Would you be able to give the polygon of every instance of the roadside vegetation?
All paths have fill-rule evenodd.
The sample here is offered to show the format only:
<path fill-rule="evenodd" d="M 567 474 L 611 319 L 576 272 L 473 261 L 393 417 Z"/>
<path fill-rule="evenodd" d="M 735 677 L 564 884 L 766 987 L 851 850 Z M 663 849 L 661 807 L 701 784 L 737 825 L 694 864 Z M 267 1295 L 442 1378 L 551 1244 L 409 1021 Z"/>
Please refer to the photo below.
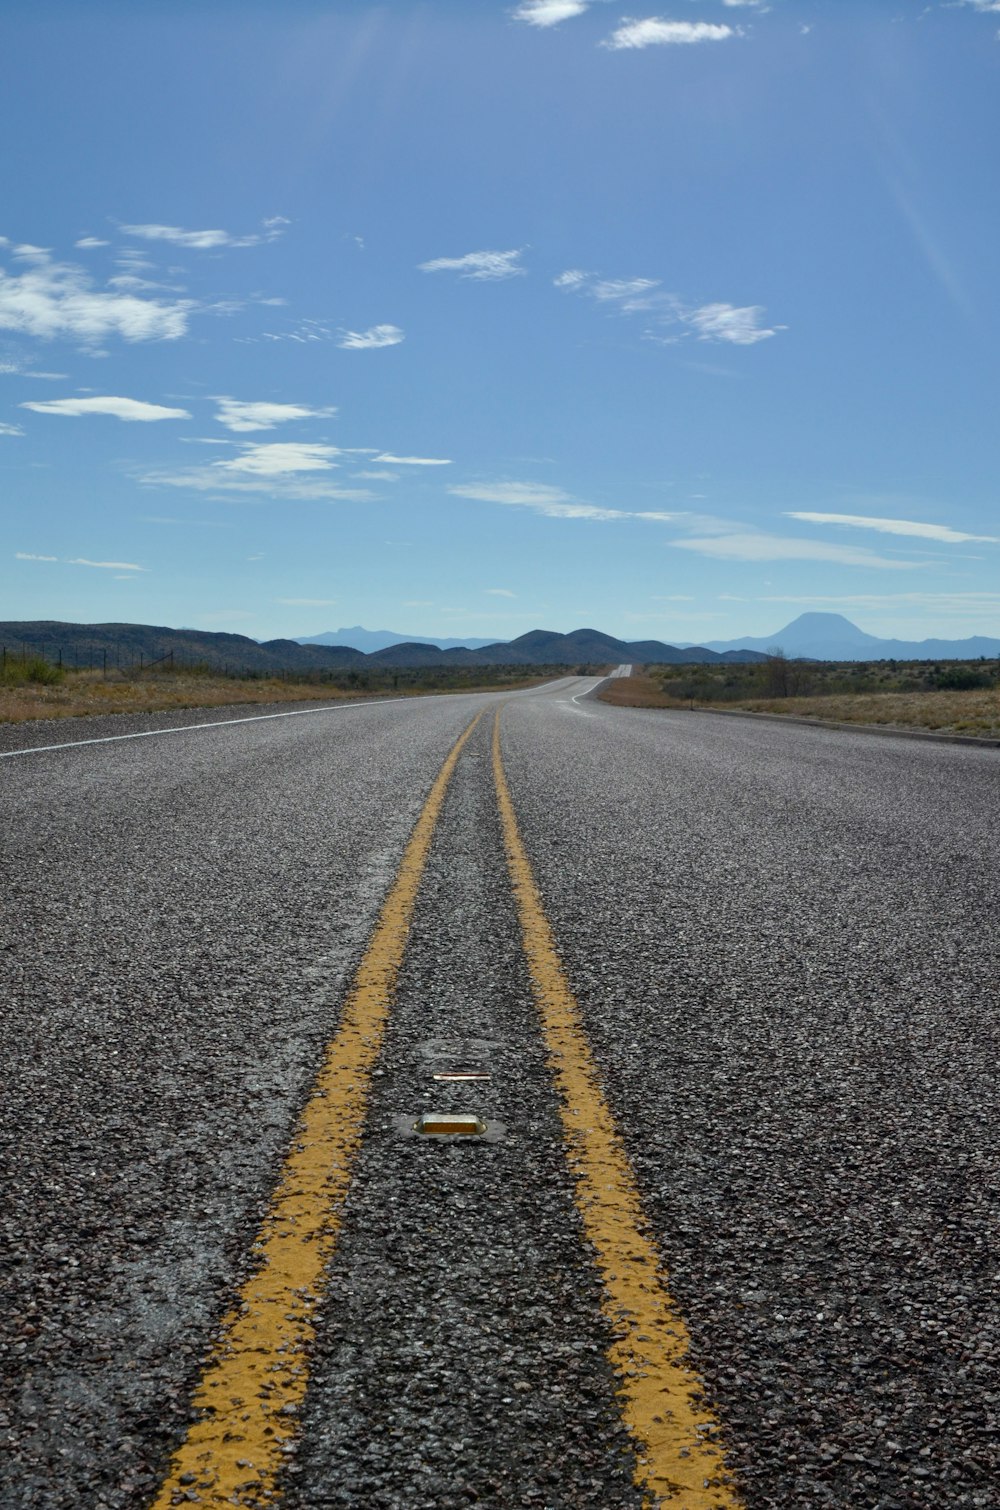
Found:
<path fill-rule="evenodd" d="M 777 647 L 765 662 L 754 665 L 734 664 L 638 667 L 635 675 L 608 683 L 599 696 L 617 705 L 671 708 L 721 707 L 850 723 L 867 723 L 987 736 L 1000 736 L 1000 661 L 980 659 L 967 662 L 950 661 L 813 662 L 790 660 Z"/>
<path fill-rule="evenodd" d="M 336 700 L 449 692 L 516 690 L 569 674 L 570 668 L 509 666 L 445 668 L 396 668 L 309 673 L 224 675 L 212 667 L 186 666 L 181 670 L 149 668 L 70 670 L 36 655 L 25 657 L 6 656 L 0 669 L 0 722 L 160 711 L 183 708 Z"/>

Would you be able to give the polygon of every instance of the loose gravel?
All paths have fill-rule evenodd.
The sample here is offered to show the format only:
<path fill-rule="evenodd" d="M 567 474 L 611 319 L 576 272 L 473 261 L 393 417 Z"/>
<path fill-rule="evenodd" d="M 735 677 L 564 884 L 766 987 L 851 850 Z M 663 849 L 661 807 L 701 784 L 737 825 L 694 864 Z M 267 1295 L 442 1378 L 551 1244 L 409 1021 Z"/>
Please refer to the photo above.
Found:
<path fill-rule="evenodd" d="M 696 1349 L 720 1413 L 748 1507 L 995 1507 L 1000 1501 L 1000 1358 L 998 1133 L 1000 758 L 992 752 L 704 717 L 612 710 L 588 702 L 582 709 L 521 704 L 504 714 L 506 763 L 527 846 L 605 1074 Z"/>
<path fill-rule="evenodd" d="M 1000 759 L 996 752 L 762 723 L 572 704 L 578 686 L 516 696 L 503 714 L 505 762 L 525 842 L 744 1494 L 748 1510 L 944 1510 L 1000 1504 L 997 1084 Z M 0 1504 L 13 1510 L 140 1510 L 186 1422 L 199 1361 L 236 1282 L 342 996 L 423 799 L 452 740 L 485 699 L 464 696 L 56 752 L 0 762 L 7 879 L 3 954 L 0 1262 L 7 1305 L 0 1335 Z M 593 1269 L 576 1218 L 502 859 L 484 727 L 460 761 L 425 877 L 316 1350 L 300 1448 L 286 1476 L 289 1507 L 635 1507 L 631 1446 L 619 1423 Z M 493 1144 L 426 1143 L 400 1132 L 400 1121 L 445 1104 L 428 1072 L 456 1060 L 488 1066 L 493 1080 L 450 1090 L 445 1109 L 478 1110 L 507 1129 Z"/>
<path fill-rule="evenodd" d="M 638 1509 L 644 1501 L 632 1481 L 634 1458 L 618 1412 L 595 1271 L 573 1201 L 557 1112 L 524 963 L 492 785 L 487 721 L 456 771 L 426 873 L 371 1109 L 366 1140 L 336 1257 L 289 1503 L 296 1510 L 369 1506 L 446 1510 L 473 1505 Z M 400 1129 L 428 1110 L 472 1112 L 506 1130 L 495 1144 L 407 1138 Z M 469 1067 L 489 1069 L 490 1083 L 435 1086 L 433 1071 Z"/>
<path fill-rule="evenodd" d="M 0 1261 L 5 1302 L 0 1335 L 0 1502 L 6 1510 L 70 1510 L 143 1506 L 188 1415 L 189 1390 L 216 1321 L 246 1266 L 249 1245 L 339 1005 L 426 793 L 452 741 L 484 700 L 459 697 L 267 722 L 20 757 L 0 764 L 5 871 L 0 1040 L 5 1083 L 0 1114 Z M 119 733 L 122 721 L 108 719 L 90 732 Z"/>

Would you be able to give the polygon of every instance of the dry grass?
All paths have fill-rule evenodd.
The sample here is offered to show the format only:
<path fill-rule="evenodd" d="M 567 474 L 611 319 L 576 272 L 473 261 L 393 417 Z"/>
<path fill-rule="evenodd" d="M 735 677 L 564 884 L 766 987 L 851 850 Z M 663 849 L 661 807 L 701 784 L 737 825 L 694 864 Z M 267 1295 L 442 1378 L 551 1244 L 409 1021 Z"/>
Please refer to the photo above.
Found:
<path fill-rule="evenodd" d="M 379 695 L 395 696 L 420 695 L 422 689 L 403 688 L 374 691 L 361 688 L 348 691 L 326 685 L 278 680 L 240 680 L 202 675 L 166 674 L 133 678 L 110 671 L 106 681 L 99 671 L 69 672 L 62 683 L 51 686 L 28 684 L 12 687 L 0 686 L 0 723 L 124 713 L 138 713 L 194 708 L 301 702 L 351 701 Z M 527 677 L 522 681 L 504 683 L 504 689 L 533 684 L 540 679 Z M 483 690 L 497 690 L 496 686 L 484 685 Z M 424 690 L 437 692 L 448 689 L 430 688 Z M 480 690 L 462 686 L 461 691 Z"/>
<path fill-rule="evenodd" d="M 688 705 L 664 694 L 660 680 L 640 672 L 628 677 L 616 677 L 605 683 L 597 694 L 599 700 L 618 706 L 672 708 Z"/>
<path fill-rule="evenodd" d="M 1000 736 L 1000 688 L 960 691 L 942 690 L 902 693 L 856 694 L 745 700 L 736 705 L 749 710 L 837 721 L 917 728 L 983 736 Z"/>
<path fill-rule="evenodd" d="M 1000 688 L 959 691 L 941 690 L 912 692 L 807 696 L 777 699 L 755 698 L 723 702 L 695 702 L 695 706 L 751 711 L 824 720 L 996 737 L 1000 736 Z M 601 699 L 621 706 L 690 708 L 690 702 L 664 695 L 659 680 L 643 674 L 610 682 L 599 694 Z"/>

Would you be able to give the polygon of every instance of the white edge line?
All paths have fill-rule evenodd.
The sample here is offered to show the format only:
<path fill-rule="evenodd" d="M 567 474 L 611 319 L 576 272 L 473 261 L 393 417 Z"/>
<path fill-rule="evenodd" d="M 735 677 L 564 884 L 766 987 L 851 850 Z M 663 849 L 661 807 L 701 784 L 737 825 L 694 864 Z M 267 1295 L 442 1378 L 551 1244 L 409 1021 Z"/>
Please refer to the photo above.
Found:
<path fill-rule="evenodd" d="M 322 707 L 290 711 L 267 715 L 255 715 L 232 719 L 212 721 L 191 725 L 70 741 L 44 746 L 0 752 L 0 759 L 79 747 L 108 742 L 114 742 L 222 727 L 235 724 L 325 713 L 349 711 L 364 707 L 376 707 L 399 702 L 412 702 L 412 698 L 393 698 L 334 704 Z"/>

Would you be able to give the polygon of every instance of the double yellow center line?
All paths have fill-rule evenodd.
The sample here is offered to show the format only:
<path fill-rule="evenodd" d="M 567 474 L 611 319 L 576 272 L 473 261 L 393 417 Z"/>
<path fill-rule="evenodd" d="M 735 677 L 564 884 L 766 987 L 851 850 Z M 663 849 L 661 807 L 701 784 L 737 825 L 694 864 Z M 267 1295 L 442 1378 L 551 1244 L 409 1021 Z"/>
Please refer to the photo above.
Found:
<path fill-rule="evenodd" d="M 343 1207 L 361 1143 L 371 1080 L 383 1040 L 422 875 L 450 780 L 480 714 L 458 739 L 431 788 L 347 999 L 252 1251 L 256 1267 L 221 1325 L 220 1336 L 193 1397 L 198 1412 L 150 1509 L 167 1510 L 194 1495 L 209 1510 L 274 1505 L 280 1498 L 280 1469 L 298 1431 L 296 1418 L 306 1395 L 315 1310 L 324 1292 L 324 1275 L 337 1243 Z M 557 1090 L 578 1206 L 602 1276 L 605 1309 L 615 1337 L 608 1356 L 619 1376 L 622 1414 L 636 1444 L 636 1480 L 652 1504 L 671 1504 L 687 1510 L 735 1510 L 739 1502 L 725 1481 L 721 1458 L 709 1438 L 718 1423 L 695 1403 L 701 1384 L 687 1360 L 688 1337 L 645 1224 L 636 1182 L 602 1093 L 575 1000 L 566 980 L 520 837 L 502 763 L 498 711 L 493 732 L 493 766 L 507 853 L 535 995 Z"/>

